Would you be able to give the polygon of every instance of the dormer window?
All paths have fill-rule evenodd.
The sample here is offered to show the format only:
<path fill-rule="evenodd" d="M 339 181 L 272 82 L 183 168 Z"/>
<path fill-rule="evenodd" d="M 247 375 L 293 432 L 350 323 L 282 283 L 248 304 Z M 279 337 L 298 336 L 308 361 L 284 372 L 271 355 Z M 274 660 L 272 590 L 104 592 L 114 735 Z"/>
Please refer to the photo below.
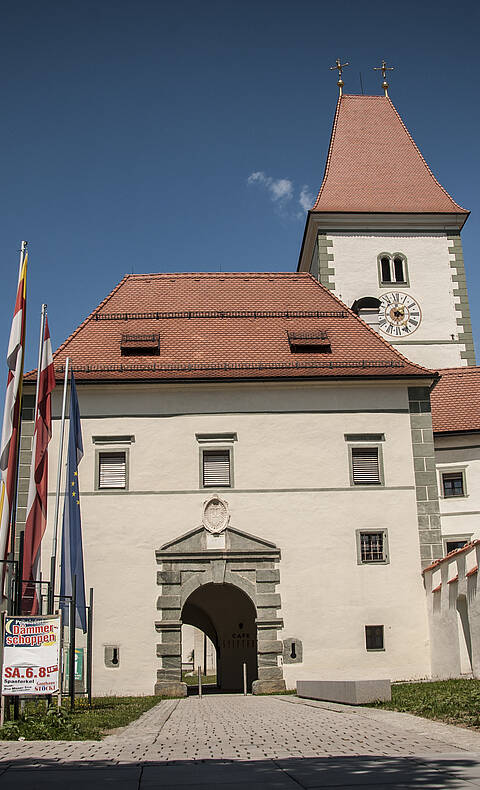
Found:
<path fill-rule="evenodd" d="M 408 279 L 407 262 L 405 256 L 400 253 L 388 254 L 390 253 L 383 253 L 378 256 L 379 278 L 380 285 L 387 286 L 393 284 L 408 285 Z"/>
<path fill-rule="evenodd" d="M 329 338 L 327 332 L 323 331 L 307 332 L 293 332 L 289 331 L 287 334 L 291 352 L 294 353 L 331 353 L 331 343 Z"/>
<path fill-rule="evenodd" d="M 356 314 L 376 331 L 378 330 L 380 301 L 374 297 L 364 297 L 355 301 L 352 306 L 352 311 L 356 313 Z"/>
<path fill-rule="evenodd" d="M 121 336 L 121 356 L 158 356 L 160 353 L 160 336 L 157 334 L 125 334 Z"/>

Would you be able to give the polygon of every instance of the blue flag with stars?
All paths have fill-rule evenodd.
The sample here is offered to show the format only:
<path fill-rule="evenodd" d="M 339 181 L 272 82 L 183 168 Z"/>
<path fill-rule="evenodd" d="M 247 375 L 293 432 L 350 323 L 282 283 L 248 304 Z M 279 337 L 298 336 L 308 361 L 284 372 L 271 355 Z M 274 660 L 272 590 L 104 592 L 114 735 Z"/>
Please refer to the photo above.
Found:
<path fill-rule="evenodd" d="M 86 607 L 81 520 L 78 475 L 78 465 L 83 455 L 83 447 L 79 408 L 74 376 L 72 371 L 71 380 L 69 431 L 66 488 L 64 504 L 61 557 L 61 583 L 60 588 L 61 604 L 64 622 L 69 625 L 69 608 L 70 599 L 61 596 L 72 596 L 73 579 L 76 575 L 76 627 L 86 632 Z"/>

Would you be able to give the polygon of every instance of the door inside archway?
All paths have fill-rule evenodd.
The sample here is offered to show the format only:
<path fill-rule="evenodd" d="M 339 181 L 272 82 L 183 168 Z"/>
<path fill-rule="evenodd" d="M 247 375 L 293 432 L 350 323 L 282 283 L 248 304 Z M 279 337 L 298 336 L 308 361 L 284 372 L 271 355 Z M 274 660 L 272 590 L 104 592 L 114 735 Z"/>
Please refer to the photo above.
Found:
<path fill-rule="evenodd" d="M 256 608 L 251 600 L 243 591 L 231 584 L 223 583 L 219 584 L 209 583 L 196 589 L 187 599 L 182 609 L 181 618 L 182 623 L 191 625 L 205 632 L 216 648 L 217 684 L 220 691 L 241 691 L 243 687 L 243 663 L 247 668 L 247 687 L 250 692 L 253 681 L 258 678 L 257 661 Z"/>

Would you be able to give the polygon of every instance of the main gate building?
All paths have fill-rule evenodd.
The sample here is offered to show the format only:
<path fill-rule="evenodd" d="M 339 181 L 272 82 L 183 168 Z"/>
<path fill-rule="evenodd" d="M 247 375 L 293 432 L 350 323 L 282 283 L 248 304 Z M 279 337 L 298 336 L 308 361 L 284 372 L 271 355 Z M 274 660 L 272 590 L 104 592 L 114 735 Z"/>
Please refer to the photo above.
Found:
<path fill-rule="evenodd" d="M 298 273 L 216 273 L 127 275 L 55 353 L 55 370 L 61 381 L 67 356 L 72 362 L 80 400 L 85 454 L 79 469 L 87 585 L 95 587 L 94 690 L 96 694 L 177 694 L 186 691 L 182 681 L 182 625 L 189 624 L 204 632 L 216 648 L 218 686 L 227 691 L 241 688 L 244 662 L 249 686 L 257 693 L 292 687 L 298 679 L 425 678 L 432 674 L 427 600 L 420 570 L 444 555 L 430 397 L 442 368 L 475 364 L 459 234 L 468 213 L 454 202 L 434 178 L 387 97 L 342 96 L 337 109 L 324 182 L 307 220 Z M 50 452 L 58 451 L 60 393 L 54 397 L 55 426 Z"/>

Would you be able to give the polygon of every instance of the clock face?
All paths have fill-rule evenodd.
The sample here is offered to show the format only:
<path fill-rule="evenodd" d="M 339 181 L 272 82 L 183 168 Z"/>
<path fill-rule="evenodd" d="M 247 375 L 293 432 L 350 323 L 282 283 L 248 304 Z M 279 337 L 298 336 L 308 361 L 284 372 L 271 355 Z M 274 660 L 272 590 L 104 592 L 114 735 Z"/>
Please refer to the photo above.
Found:
<path fill-rule="evenodd" d="M 417 302 L 408 294 L 401 292 L 390 292 L 383 295 L 380 300 L 379 317 L 379 327 L 382 332 L 392 338 L 404 336 L 411 334 L 417 329 L 420 324 L 422 316 L 420 308 Z"/>

